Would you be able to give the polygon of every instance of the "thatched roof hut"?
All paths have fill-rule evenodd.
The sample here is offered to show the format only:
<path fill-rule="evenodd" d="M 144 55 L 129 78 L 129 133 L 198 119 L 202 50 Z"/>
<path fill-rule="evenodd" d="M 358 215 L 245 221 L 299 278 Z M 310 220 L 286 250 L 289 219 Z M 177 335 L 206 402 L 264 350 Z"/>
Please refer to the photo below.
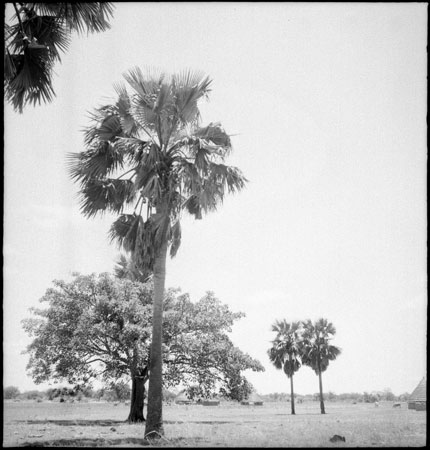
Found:
<path fill-rule="evenodd" d="M 242 401 L 241 404 L 244 405 L 248 405 L 261 406 L 263 405 L 263 401 L 261 397 L 255 392 L 251 393 L 251 394 L 246 401 Z"/>
<path fill-rule="evenodd" d="M 413 409 L 419 411 L 426 411 L 426 377 L 423 377 L 417 386 L 412 393 L 408 401 L 408 409 Z"/>
<path fill-rule="evenodd" d="M 193 402 L 187 397 L 185 389 L 184 391 L 181 391 L 175 398 L 175 403 L 178 404 L 182 405 L 186 404 L 190 404 Z"/>

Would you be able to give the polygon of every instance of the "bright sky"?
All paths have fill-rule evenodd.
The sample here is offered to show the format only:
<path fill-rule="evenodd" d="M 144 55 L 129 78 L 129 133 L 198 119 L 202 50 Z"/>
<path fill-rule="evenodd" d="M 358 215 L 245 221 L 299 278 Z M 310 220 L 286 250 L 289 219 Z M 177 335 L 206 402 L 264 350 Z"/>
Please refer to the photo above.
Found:
<path fill-rule="evenodd" d="M 259 393 L 289 392 L 288 378 L 271 366 L 266 353 L 272 339 L 271 324 L 277 319 L 294 320 L 327 317 L 338 329 L 334 342 L 343 352 L 323 375 L 324 392 L 342 393 L 390 389 L 397 395 L 413 390 L 426 371 L 427 248 L 426 195 L 427 4 L 418 3 L 141 3 L 117 3 L 111 31 L 74 39 L 57 70 L 54 86 L 58 96 L 52 104 L 28 109 L 21 116 L 5 105 L 4 226 L 3 383 L 25 389 L 45 389 L 47 385 L 35 386 L 24 371 L 29 356 L 21 354 L 30 341 L 20 324 L 54 279 L 69 279 L 72 271 L 87 273 L 112 271 L 119 252 L 106 236 L 113 217 L 86 219 L 79 214 L 77 188 L 68 177 L 65 154 L 83 150 L 82 128 L 88 124 L 87 112 L 114 94 L 113 83 L 122 79 L 122 73 L 135 66 L 154 66 L 172 72 L 186 68 L 201 70 L 214 79 L 210 101 L 201 105 L 204 123 L 220 121 L 233 138 L 234 152 L 228 163 L 238 166 L 250 181 L 245 191 L 226 199 L 220 210 L 199 221 L 184 218 L 182 246 L 176 258 L 168 261 L 166 286 L 183 288 L 196 302 L 209 289 L 233 310 L 248 314 L 235 325 L 231 338 L 244 351 L 261 361 L 267 371 L 247 375 Z M 308 368 L 302 368 L 295 377 L 295 391 L 302 394 L 318 392 L 318 377 Z"/>

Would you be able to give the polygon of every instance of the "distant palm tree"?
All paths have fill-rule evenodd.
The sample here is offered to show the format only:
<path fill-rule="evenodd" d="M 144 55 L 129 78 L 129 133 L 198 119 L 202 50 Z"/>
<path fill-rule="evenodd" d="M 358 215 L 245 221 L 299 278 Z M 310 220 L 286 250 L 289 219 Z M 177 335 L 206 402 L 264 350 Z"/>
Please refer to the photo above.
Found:
<path fill-rule="evenodd" d="M 110 28 L 108 21 L 111 16 L 114 8 L 113 3 L 106 2 L 90 3 L 21 3 L 15 2 L 10 4 L 15 13 L 11 19 L 12 24 L 5 23 L 4 74 L 5 97 L 13 106 L 15 110 L 22 112 L 25 105 L 51 101 L 55 95 L 52 84 L 52 76 L 54 63 L 60 60 L 60 53 L 66 51 L 70 44 L 70 35 L 72 31 L 82 32 L 101 32 Z"/>
<path fill-rule="evenodd" d="M 230 139 L 219 123 L 211 123 L 204 127 L 200 126 L 198 101 L 208 95 L 211 80 L 201 74 L 188 71 L 172 75 L 149 70 L 144 75 L 138 67 L 124 74 L 130 91 L 122 84 L 116 84 L 117 101 L 97 109 L 92 113 L 93 124 L 87 129 L 85 137 L 86 151 L 71 155 L 71 176 L 81 184 L 81 212 L 88 217 L 107 211 L 120 215 L 111 226 L 110 237 L 131 254 L 132 261 L 143 273 L 149 271 L 153 273 L 154 290 L 152 339 L 150 352 L 148 406 L 145 436 L 157 437 L 162 431 L 162 317 L 168 247 L 173 258 L 181 243 L 181 215 L 184 210 L 200 220 L 203 212 L 215 210 L 226 194 L 240 190 L 245 186 L 246 180 L 239 169 L 223 164 L 232 149 Z"/>
<path fill-rule="evenodd" d="M 295 414 L 294 390 L 293 385 L 293 374 L 301 368 L 300 355 L 300 322 L 295 322 L 289 323 L 285 320 L 275 322 L 272 326 L 272 331 L 278 333 L 272 343 L 272 347 L 268 350 L 269 357 L 271 361 L 277 369 L 283 369 L 284 372 L 290 380 L 291 400 L 291 414 Z"/>
<path fill-rule="evenodd" d="M 321 414 L 325 414 L 325 410 L 323 394 L 322 379 L 322 373 L 329 367 L 329 362 L 334 360 L 341 354 L 341 349 L 329 343 L 335 334 L 337 329 L 327 319 L 321 318 L 314 323 L 310 320 L 303 322 L 302 343 L 302 363 L 312 368 L 319 377 L 319 382 L 320 404 Z"/>

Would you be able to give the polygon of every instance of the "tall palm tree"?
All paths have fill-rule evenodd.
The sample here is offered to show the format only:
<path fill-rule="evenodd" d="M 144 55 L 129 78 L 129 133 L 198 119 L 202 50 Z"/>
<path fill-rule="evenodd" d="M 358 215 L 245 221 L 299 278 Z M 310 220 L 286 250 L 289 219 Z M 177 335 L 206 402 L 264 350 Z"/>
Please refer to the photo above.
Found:
<path fill-rule="evenodd" d="M 300 322 L 295 322 L 289 323 L 285 320 L 275 322 L 272 326 L 272 331 L 278 333 L 272 343 L 272 347 L 268 350 L 268 354 L 271 361 L 277 369 L 283 369 L 284 372 L 290 380 L 291 402 L 291 414 L 294 415 L 295 413 L 294 390 L 293 385 L 293 374 L 301 368 L 300 353 Z"/>
<path fill-rule="evenodd" d="M 302 343 L 302 363 L 312 368 L 319 377 L 319 382 L 320 404 L 321 414 L 325 414 L 325 410 L 323 394 L 322 379 L 322 373 L 329 367 L 329 362 L 334 360 L 341 354 L 341 349 L 329 343 L 332 339 L 336 332 L 335 326 L 326 319 L 320 318 L 314 323 L 310 320 L 303 322 Z"/>
<path fill-rule="evenodd" d="M 86 151 L 70 155 L 71 177 L 80 183 L 81 211 L 88 217 L 107 211 L 120 215 L 111 226 L 110 237 L 131 255 L 132 260 L 141 271 L 151 271 L 153 275 L 154 291 L 152 340 L 150 352 L 148 406 L 145 436 L 157 437 L 163 433 L 162 418 L 162 312 L 168 250 L 173 258 L 181 243 L 181 215 L 184 210 L 200 220 L 203 212 L 215 210 L 227 192 L 232 193 L 242 189 L 247 181 L 239 169 L 223 164 L 232 149 L 230 138 L 218 122 L 201 127 L 198 101 L 208 96 L 211 80 L 202 74 L 188 70 L 172 75 L 150 70 L 144 74 L 138 67 L 123 74 L 127 84 L 119 83 L 115 85 L 117 101 L 99 108 L 92 113 L 92 124 L 85 132 Z"/>
<path fill-rule="evenodd" d="M 13 106 L 15 110 L 22 112 L 25 105 L 52 101 L 55 94 L 52 84 L 52 76 L 54 63 L 61 60 L 59 55 L 68 49 L 70 42 L 70 35 L 72 31 L 82 32 L 101 32 L 110 28 L 108 21 L 111 16 L 114 8 L 113 3 L 106 2 L 88 3 L 22 3 L 14 2 L 9 4 L 13 15 L 8 23 L 5 23 L 4 56 L 4 77 L 5 97 Z"/>

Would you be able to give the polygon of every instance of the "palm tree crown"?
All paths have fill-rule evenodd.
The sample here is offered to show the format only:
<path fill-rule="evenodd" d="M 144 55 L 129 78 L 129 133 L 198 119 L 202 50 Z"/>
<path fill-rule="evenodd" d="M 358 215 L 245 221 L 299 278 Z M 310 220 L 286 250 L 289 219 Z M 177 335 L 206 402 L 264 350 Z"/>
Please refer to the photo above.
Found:
<path fill-rule="evenodd" d="M 110 231 L 110 237 L 131 253 L 137 266 L 152 271 L 156 249 L 166 240 L 170 243 L 170 256 L 175 255 L 180 245 L 181 237 L 180 215 L 184 209 L 198 219 L 202 219 L 202 213 L 216 209 L 218 203 L 222 201 L 226 192 L 234 192 L 243 188 L 246 181 L 239 169 L 225 165 L 224 160 L 231 150 L 231 140 L 219 123 L 213 123 L 201 128 L 197 101 L 208 95 L 211 81 L 201 74 L 187 71 L 171 76 L 151 70 L 144 75 L 138 67 L 124 75 L 131 92 L 122 84 L 114 85 L 118 95 L 117 102 L 96 109 L 91 116 L 93 124 L 86 131 L 85 137 L 86 151 L 70 155 L 71 176 L 81 184 L 81 212 L 88 217 L 107 211 L 119 214 Z"/>
<path fill-rule="evenodd" d="M 310 320 L 305 321 L 303 324 L 302 340 L 303 344 L 303 354 L 302 358 L 303 364 L 310 366 L 315 372 L 317 375 L 323 372 L 329 367 L 329 362 L 336 359 L 341 354 L 341 349 L 329 343 L 336 333 L 335 327 L 327 319 L 321 318 L 314 323 Z"/>
<path fill-rule="evenodd" d="M 290 377 L 301 367 L 300 354 L 300 323 L 296 322 L 288 323 L 285 319 L 281 321 L 277 321 L 272 326 L 272 331 L 278 333 L 272 343 L 272 347 L 268 350 L 269 357 L 271 361 L 277 369 L 283 369 L 286 375 Z"/>

